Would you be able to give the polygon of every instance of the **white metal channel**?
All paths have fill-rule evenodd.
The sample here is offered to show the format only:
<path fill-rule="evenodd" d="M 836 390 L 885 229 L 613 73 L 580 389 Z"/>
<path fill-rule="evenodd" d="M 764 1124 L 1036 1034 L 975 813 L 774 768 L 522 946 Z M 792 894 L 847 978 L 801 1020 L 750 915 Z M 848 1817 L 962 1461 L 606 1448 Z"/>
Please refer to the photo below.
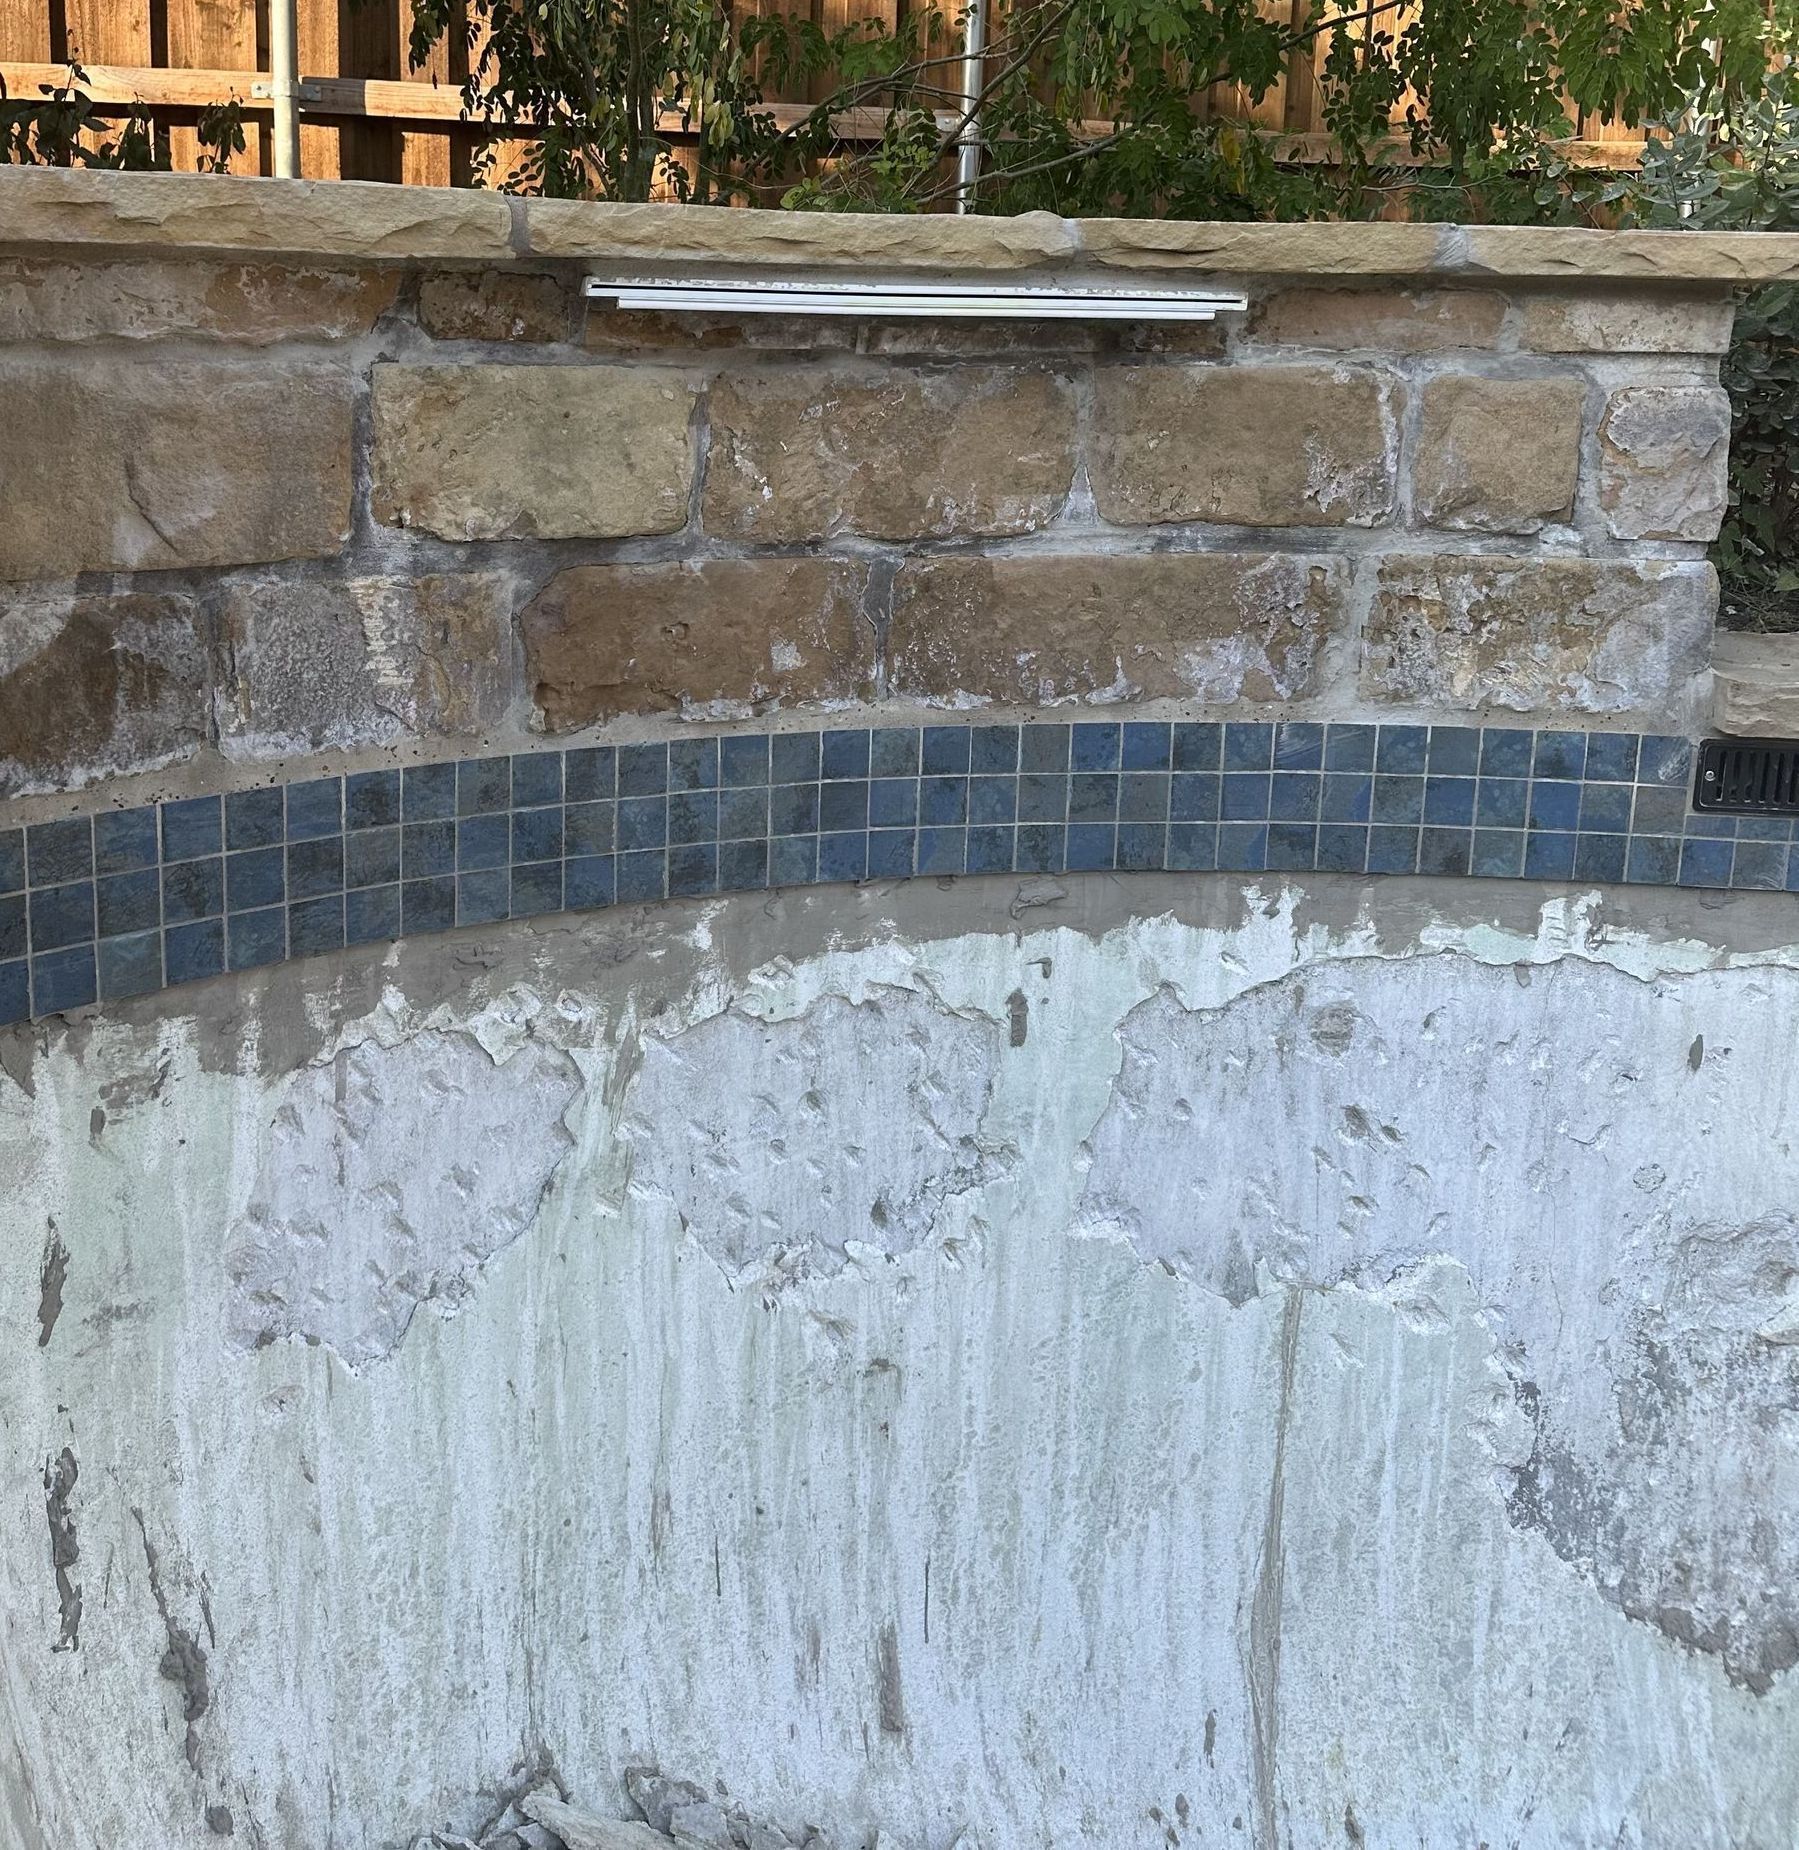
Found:
<path fill-rule="evenodd" d="M 1201 322 L 1248 307 L 1245 296 L 1184 290 L 1146 292 L 1055 286 L 999 290 L 987 285 L 927 284 L 853 284 L 687 280 L 678 281 L 587 279 L 586 295 L 620 310 L 836 316 L 873 318 L 948 317 L 1039 320 L 1044 319 Z"/>

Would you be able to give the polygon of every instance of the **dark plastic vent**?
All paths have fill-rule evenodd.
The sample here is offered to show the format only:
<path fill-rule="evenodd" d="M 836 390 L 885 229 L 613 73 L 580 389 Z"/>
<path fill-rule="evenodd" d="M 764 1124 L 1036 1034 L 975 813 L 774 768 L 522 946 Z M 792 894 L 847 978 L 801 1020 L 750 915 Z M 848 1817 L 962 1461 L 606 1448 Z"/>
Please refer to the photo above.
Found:
<path fill-rule="evenodd" d="M 1799 741 L 1727 741 L 1711 740 L 1701 744 L 1694 800 L 1695 808 L 1702 811 L 1763 814 L 1799 814 Z"/>

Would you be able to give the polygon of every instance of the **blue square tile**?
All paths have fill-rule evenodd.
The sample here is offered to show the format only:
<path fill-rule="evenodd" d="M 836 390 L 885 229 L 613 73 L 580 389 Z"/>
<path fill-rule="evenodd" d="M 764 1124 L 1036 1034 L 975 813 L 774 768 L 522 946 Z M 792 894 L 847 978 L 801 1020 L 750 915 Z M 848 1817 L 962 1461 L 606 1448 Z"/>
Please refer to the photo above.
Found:
<path fill-rule="evenodd" d="M 1209 823 L 1202 824 L 1174 823 L 1168 828 L 1168 868 L 1181 871 L 1211 871 L 1217 867 L 1217 825 Z"/>
<path fill-rule="evenodd" d="M 464 759 L 457 763 L 457 815 L 465 817 L 506 810 L 511 807 L 511 759 L 503 756 L 494 758 Z"/>
<path fill-rule="evenodd" d="M 1526 878 L 1564 880 L 1573 878 L 1577 837 L 1573 832 L 1540 830 L 1527 833 L 1524 873 Z"/>
<path fill-rule="evenodd" d="M 928 827 L 918 830 L 916 854 L 917 870 L 920 875 L 956 874 L 962 872 L 965 856 L 965 829 Z"/>
<path fill-rule="evenodd" d="M 717 841 L 719 829 L 719 799 L 716 790 L 679 792 L 668 798 L 668 838 L 671 846 L 685 846 Z"/>
<path fill-rule="evenodd" d="M 395 883 L 348 892 L 345 897 L 345 941 L 351 946 L 392 941 L 401 933 L 401 887 Z"/>
<path fill-rule="evenodd" d="M 1377 772 L 1388 775 L 1422 775 L 1427 768 L 1429 731 L 1427 727 L 1408 725 L 1382 725 L 1379 730 L 1375 767 Z"/>
<path fill-rule="evenodd" d="M 968 729 L 960 727 L 928 726 L 922 729 L 921 767 L 925 775 L 958 776 L 967 774 L 971 760 L 971 741 Z"/>
<path fill-rule="evenodd" d="M 1087 871 L 1112 870 L 1115 864 L 1116 848 L 1116 826 L 1108 823 L 1082 823 L 1070 822 L 1065 835 L 1065 858 L 1068 871 Z"/>
<path fill-rule="evenodd" d="M 983 725 L 972 728 L 970 740 L 970 772 L 974 775 L 1013 775 L 1018 768 L 1019 730 L 1016 726 Z"/>
<path fill-rule="evenodd" d="M 916 778 L 900 777 L 876 778 L 869 786 L 868 817 L 871 826 L 885 829 L 910 828 L 917 823 L 918 787 Z M 745 833 L 761 832 L 746 829 Z"/>
<path fill-rule="evenodd" d="M 291 841 L 317 838 L 342 833 L 342 780 L 332 776 L 289 785 L 286 792 L 287 838 Z"/>
<path fill-rule="evenodd" d="M 663 848 L 667 839 L 667 799 L 663 797 L 621 797 L 617 802 L 616 817 L 617 850 L 623 855 Z"/>
<path fill-rule="evenodd" d="M 909 828 L 879 828 L 869 830 L 867 869 L 869 878 L 908 878 L 914 870 L 915 832 Z"/>
<path fill-rule="evenodd" d="M 1014 854 L 1015 871 L 1022 873 L 1058 873 L 1064 870 L 1066 846 L 1064 826 L 1054 824 L 1021 824 L 1016 831 Z"/>
<path fill-rule="evenodd" d="M 959 825 L 966 821 L 967 781 L 964 777 L 943 775 L 927 775 L 920 778 L 920 803 L 919 812 L 921 824 L 939 828 Z"/>
<path fill-rule="evenodd" d="M 766 837 L 769 832 L 769 792 L 766 786 L 727 788 L 719 797 L 718 835 L 721 841 Z"/>
<path fill-rule="evenodd" d="M 768 885 L 768 843 L 765 839 L 725 840 L 719 846 L 719 888 L 725 892 L 740 892 L 761 890 Z"/>
<path fill-rule="evenodd" d="M 158 818 L 154 806 L 134 809 L 104 812 L 94 818 L 95 870 L 102 874 L 127 872 L 155 867 L 158 859 Z M 280 796 L 278 791 L 251 794 Z"/>
<path fill-rule="evenodd" d="M 613 857 L 608 854 L 571 857 L 565 864 L 564 901 L 566 908 L 571 911 L 611 906 L 615 900 L 615 874 Z"/>
<path fill-rule="evenodd" d="M 354 830 L 397 825 L 401 819 L 401 774 L 397 769 L 350 774 L 345 781 L 345 819 L 347 828 Z"/>
<path fill-rule="evenodd" d="M 0 961 L 9 961 L 25 956 L 29 947 L 26 914 L 26 898 L 22 893 L 0 897 Z"/>
<path fill-rule="evenodd" d="M 1479 729 L 1460 726 L 1434 726 L 1430 728 L 1427 755 L 1427 772 L 1434 777 L 1468 778 L 1477 774 L 1480 761 L 1482 737 Z"/>
<path fill-rule="evenodd" d="M 1677 884 L 1679 875 L 1681 842 L 1677 837 L 1636 835 L 1630 838 L 1625 875 L 1626 880 L 1633 883 L 1664 885 Z"/>
<path fill-rule="evenodd" d="M 224 799 L 225 845 L 229 852 L 280 845 L 286 838 L 285 786 L 275 786 L 230 793 Z"/>
<path fill-rule="evenodd" d="M 513 755 L 511 759 L 511 785 L 510 808 L 521 809 L 563 803 L 563 754 L 558 750 Z"/>
<path fill-rule="evenodd" d="M 161 871 L 164 924 L 184 923 L 220 914 L 224 908 L 223 857 L 165 865 Z"/>
<path fill-rule="evenodd" d="M 776 735 L 771 742 L 771 783 L 778 785 L 819 781 L 821 767 L 820 736 L 816 731 Z"/>
<path fill-rule="evenodd" d="M 671 792 L 715 790 L 719 783 L 719 752 L 717 739 L 679 739 L 669 745 L 669 788 Z M 515 767 L 515 803 L 522 801 L 516 795 L 517 772 Z"/>
<path fill-rule="evenodd" d="M 870 734 L 870 776 L 877 778 L 914 778 L 920 773 L 921 749 L 919 728 L 879 728 Z"/>
<path fill-rule="evenodd" d="M 41 1015 L 59 1013 L 89 1006 L 97 1000 L 95 952 L 91 943 L 32 957 L 31 964 L 34 1013 Z"/>
<path fill-rule="evenodd" d="M 719 782 L 724 789 L 737 789 L 766 785 L 769 781 L 769 743 L 766 735 L 740 736 L 723 737 L 719 742 Z"/>
<path fill-rule="evenodd" d="M 1266 867 L 1273 871 L 1293 871 L 1310 870 L 1315 862 L 1317 850 L 1317 829 L 1313 826 L 1288 822 L 1273 822 L 1268 829 Z"/>
<path fill-rule="evenodd" d="M 1728 887 L 1735 842 L 1727 840 L 1687 839 L 1683 844 L 1677 882 L 1684 887 Z"/>
<path fill-rule="evenodd" d="M 1523 874 L 1526 836 L 1522 828 L 1480 827 L 1474 831 L 1470 870 L 1475 877 L 1516 878 Z"/>
<path fill-rule="evenodd" d="M 22 890 L 26 883 L 23 838 L 23 832 L 20 828 L 0 829 L 0 893 Z"/>
<path fill-rule="evenodd" d="M 1579 827 L 1582 833 L 1628 833 L 1630 824 L 1632 789 L 1627 785 L 1589 782 L 1583 785 L 1579 816 Z"/>
<path fill-rule="evenodd" d="M 565 799 L 568 803 L 612 800 L 617 793 L 616 756 L 614 747 L 573 747 L 565 753 L 564 777 Z M 764 757 L 766 763 L 766 741 L 758 740 Z"/>
<path fill-rule="evenodd" d="M 0 1027 L 28 1020 L 31 1012 L 30 1002 L 28 964 L 22 960 L 0 963 Z"/>
<path fill-rule="evenodd" d="M 229 911 L 258 909 L 286 900 L 286 851 L 278 846 L 230 853 L 226 857 L 226 906 Z"/>
<path fill-rule="evenodd" d="M 33 887 L 62 884 L 91 877 L 94 868 L 92 820 L 84 817 L 58 820 L 29 826 L 26 831 L 29 882 Z"/>
<path fill-rule="evenodd" d="M 1142 772 L 1124 774 L 1118 781 L 1118 817 L 1121 822 L 1144 823 L 1161 823 L 1168 819 L 1170 808 L 1170 777 L 1164 774 Z"/>
<path fill-rule="evenodd" d="M 264 910 L 231 915 L 226 922 L 227 966 L 233 972 L 265 967 L 282 961 L 287 955 L 286 915 L 283 908 L 274 907 Z"/>
<path fill-rule="evenodd" d="M 456 825 L 456 867 L 459 872 L 487 870 L 505 866 L 510 858 L 511 827 L 509 815 L 504 812 L 492 812 L 463 818 Z M 407 871 L 409 876 L 413 871 L 409 864 Z"/>
<path fill-rule="evenodd" d="M 1787 843 L 1794 837 L 1790 818 L 1778 816 L 1742 816 L 1737 818 L 1737 837 L 1739 841 L 1774 842 Z"/>
<path fill-rule="evenodd" d="M 866 876 L 867 841 L 865 832 L 845 831 L 831 833 L 821 832 L 818 838 L 818 878 L 821 883 L 863 880 Z"/>
<path fill-rule="evenodd" d="M 1641 783 L 1684 789 L 1690 788 L 1694 774 L 1693 746 L 1687 739 L 1666 735 L 1645 735 L 1640 742 L 1637 777 Z"/>
<path fill-rule="evenodd" d="M 188 860 L 221 853 L 223 846 L 222 801 L 218 795 L 164 802 L 160 807 L 164 861 Z"/>
<path fill-rule="evenodd" d="M 1020 742 L 1020 772 L 1052 773 L 1066 771 L 1071 767 L 1072 749 L 1072 727 L 1064 723 L 1040 723 L 1022 727 Z"/>
<path fill-rule="evenodd" d="M 1651 785 L 1640 785 L 1635 787 L 1631 827 L 1634 834 L 1679 835 L 1684 832 L 1687 813 L 1687 794 L 1684 788 L 1669 788 Z"/>
<path fill-rule="evenodd" d="M 1618 882 L 1624 879 L 1627 839 L 1623 834 L 1581 833 L 1577 838 L 1575 879 L 1605 882 Z"/>
<path fill-rule="evenodd" d="M 820 784 L 777 784 L 770 791 L 770 833 L 774 836 L 814 835 L 818 827 Z"/>
<path fill-rule="evenodd" d="M 510 910 L 510 883 L 508 870 L 503 866 L 470 873 L 459 873 L 456 882 L 456 921 L 459 926 L 489 924 L 508 918 Z"/>
<path fill-rule="evenodd" d="M 1482 734 L 1480 773 L 1483 777 L 1528 778 L 1531 774 L 1534 752 L 1534 734 L 1529 730 L 1505 728 L 1486 728 Z"/>
<path fill-rule="evenodd" d="M 1059 825 L 1066 821 L 1069 793 L 1069 776 L 1065 773 L 1024 773 L 1018 778 L 1017 813 L 1020 822 Z"/>
<path fill-rule="evenodd" d="M 563 908 L 564 865 L 560 859 L 514 866 L 511 873 L 511 917 L 520 918 L 559 913 Z"/>
<path fill-rule="evenodd" d="M 1371 873 L 1408 874 L 1416 871 L 1419 843 L 1419 831 L 1416 827 L 1376 824 L 1369 829 L 1366 870 Z"/>
<path fill-rule="evenodd" d="M 826 780 L 865 779 L 870 775 L 871 743 L 869 729 L 828 729 L 821 736 L 821 777 Z M 963 731 L 959 736 L 960 749 L 965 763 L 967 750 L 967 736 Z M 928 729 L 927 738 L 939 729 Z"/>
<path fill-rule="evenodd" d="M 972 775 L 969 782 L 969 821 L 971 825 L 993 826 L 1013 824 L 1017 816 L 1017 778 L 1009 775 Z M 1159 780 L 1164 786 L 1164 805 L 1166 778 Z"/>
<path fill-rule="evenodd" d="M 612 800 L 573 803 L 564 810 L 564 846 L 569 856 L 610 855 L 615 847 L 615 806 Z M 752 792 L 759 802 L 766 804 L 765 792 Z"/>
<path fill-rule="evenodd" d="M 1175 774 L 1170 780 L 1170 819 L 1178 823 L 1215 822 L 1219 816 L 1221 796 L 1220 775 L 1212 773 Z"/>
<path fill-rule="evenodd" d="M 638 903 L 659 900 L 665 896 L 667 867 L 666 851 L 619 853 L 615 858 L 615 878 L 618 903 Z"/>
<path fill-rule="evenodd" d="M 1571 833 L 1577 826 L 1583 785 L 1574 782 L 1536 781 L 1531 785 L 1529 802 L 1528 825 L 1530 829 Z"/>
<path fill-rule="evenodd" d="M 1167 826 L 1163 823 L 1121 821 L 1117 831 L 1116 865 L 1120 871 L 1159 871 L 1165 867 L 1167 850 Z"/>
<path fill-rule="evenodd" d="M 402 869 L 401 828 L 391 826 L 355 832 L 346 837 L 344 879 L 348 888 L 390 884 L 399 881 Z"/>
<path fill-rule="evenodd" d="M 1747 842 L 1739 839 L 1735 848 L 1730 883 L 1733 888 L 1759 890 L 1780 890 L 1784 888 L 1788 850 L 1786 846 L 1773 843 Z"/>
<path fill-rule="evenodd" d="M 1734 840 L 1737 834 L 1737 818 L 1732 815 L 1706 814 L 1693 813 L 1686 816 L 1684 827 L 1686 836 Z"/>
<path fill-rule="evenodd" d="M 1320 812 L 1322 778 L 1316 773 L 1277 772 L 1272 776 L 1268 814 L 1271 820 L 1286 823 L 1315 822 Z"/>
<path fill-rule="evenodd" d="M 1171 727 L 1165 722 L 1126 722 L 1122 729 L 1121 763 L 1123 770 L 1145 772 L 1168 771 L 1171 766 Z"/>
<path fill-rule="evenodd" d="M 1584 775 L 1586 739 L 1585 732 L 1561 732 L 1539 731 L 1536 736 L 1532 775 L 1536 778 L 1581 780 Z"/>
<path fill-rule="evenodd" d="M 457 824 L 449 819 L 429 822 L 405 824 L 402 829 L 403 874 L 406 881 L 453 873 L 456 865 Z"/>
<path fill-rule="evenodd" d="M 1366 864 L 1368 833 L 1367 827 L 1344 824 L 1327 823 L 1320 826 L 1317 833 L 1316 867 L 1322 871 L 1362 874 Z"/>
<path fill-rule="evenodd" d="M 1277 727 L 1274 741 L 1273 766 L 1276 771 L 1315 772 L 1322 770 L 1326 728 L 1321 724 L 1309 722 L 1285 722 Z"/>
<path fill-rule="evenodd" d="M 1116 820 L 1118 812 L 1119 778 L 1114 774 L 1077 772 L 1069 778 L 1067 819 L 1072 824 L 1109 823 Z"/>
<path fill-rule="evenodd" d="M 971 874 L 1011 873 L 1013 862 L 1013 831 L 1010 827 L 994 826 L 972 826 L 968 829 L 965 853 L 965 870 Z"/>
<path fill-rule="evenodd" d="M 1369 775 L 1356 773 L 1326 773 L 1321 781 L 1320 819 L 1329 824 L 1366 824 L 1371 820 L 1372 808 L 1373 778 Z"/>
<path fill-rule="evenodd" d="M 869 785 L 865 780 L 845 779 L 822 784 L 819 793 L 819 815 L 818 828 L 820 833 L 862 831 L 868 826 Z"/>
<path fill-rule="evenodd" d="M 1226 772 L 1221 779 L 1221 817 L 1228 822 L 1266 820 L 1271 794 L 1271 776 L 1266 773 L 1257 774 Z"/>
<path fill-rule="evenodd" d="M 206 978 L 222 973 L 225 967 L 224 923 L 221 917 L 167 928 L 163 932 L 165 972 L 168 983 L 174 984 Z"/>
<path fill-rule="evenodd" d="M 715 843 L 677 845 L 670 848 L 668 858 L 668 890 L 670 897 L 688 897 L 709 895 L 719 891 L 719 880 L 717 848 Z"/>
<path fill-rule="evenodd" d="M 1122 749 L 1122 726 L 1114 722 L 1075 722 L 1071 729 L 1071 769 L 1077 772 L 1115 772 L 1120 769 Z"/>
<path fill-rule="evenodd" d="M 105 876 L 95 882 L 98 937 L 106 938 L 152 930 L 160 926 L 160 880 L 157 870 L 146 868 L 135 872 Z"/>
<path fill-rule="evenodd" d="M 1588 782 L 1615 782 L 1630 783 L 1635 780 L 1639 745 L 1638 735 L 1631 733 L 1605 732 L 1588 732 L 1584 776 Z"/>
<path fill-rule="evenodd" d="M 1472 829 L 1427 826 L 1420 831 L 1417 872 L 1426 875 L 1465 875 L 1469 872 L 1472 846 Z"/>
<path fill-rule="evenodd" d="M 772 886 L 813 884 L 817 878 L 817 836 L 812 834 L 796 834 L 773 838 L 769 845 L 769 879 Z M 960 866 L 959 851 L 955 863 Z"/>
<path fill-rule="evenodd" d="M 1200 773 L 1219 772 L 1222 767 L 1222 727 L 1215 723 L 1177 723 L 1172 726 L 1171 751 L 1172 769 L 1176 772 Z"/>
<path fill-rule="evenodd" d="M 1225 822 L 1220 825 L 1217 835 L 1217 867 L 1223 871 L 1258 872 L 1266 867 L 1268 836 L 1268 825 L 1264 823 L 1241 823 Z"/>
<path fill-rule="evenodd" d="M 150 993 L 163 987 L 162 938 L 160 930 L 148 930 L 103 941 L 98 948 L 99 993 L 102 999 L 112 1001 Z"/>
<path fill-rule="evenodd" d="M 290 903 L 321 896 L 343 887 L 343 837 L 334 836 L 288 844 L 287 852 L 287 896 Z"/>
<path fill-rule="evenodd" d="M 1327 729 L 1324 762 L 1326 772 L 1345 773 L 1371 773 L 1374 767 L 1377 732 L 1375 725 L 1332 722 Z"/>
<path fill-rule="evenodd" d="M 1443 827 L 1472 827 L 1475 817 L 1475 779 L 1463 776 L 1442 776 L 1431 774 L 1425 781 L 1423 820 L 1428 825 Z"/>
<path fill-rule="evenodd" d="M 287 910 L 288 955 L 296 958 L 341 950 L 345 941 L 344 896 L 337 894 L 303 901 L 289 906 Z M 234 915 L 228 922 L 228 932 L 235 928 L 238 919 Z"/>
<path fill-rule="evenodd" d="M 646 743 L 623 745 L 617 749 L 617 793 L 620 798 L 665 795 L 668 785 L 668 751 L 666 743 Z"/>
<path fill-rule="evenodd" d="M 1508 830 L 1522 830 L 1527 822 L 1529 785 L 1527 780 L 1520 778 L 1483 776 L 1478 783 L 1475 816 L 1476 825 L 1481 828 Z"/>
<path fill-rule="evenodd" d="M 455 878 L 448 874 L 417 880 L 408 877 L 402 886 L 402 919 L 404 933 L 408 936 L 449 930 L 455 923 Z"/>
<path fill-rule="evenodd" d="M 456 766 L 452 764 L 409 766 L 403 772 L 402 817 L 405 822 L 444 820 L 456 815 Z"/>
<path fill-rule="evenodd" d="M 1269 771 L 1273 763 L 1274 728 L 1271 724 L 1231 722 L 1223 727 L 1222 766 L 1225 773 Z"/>
<path fill-rule="evenodd" d="M 1373 781 L 1371 812 L 1375 824 L 1416 826 L 1422 819 L 1425 781 L 1423 776 L 1377 774 Z"/>

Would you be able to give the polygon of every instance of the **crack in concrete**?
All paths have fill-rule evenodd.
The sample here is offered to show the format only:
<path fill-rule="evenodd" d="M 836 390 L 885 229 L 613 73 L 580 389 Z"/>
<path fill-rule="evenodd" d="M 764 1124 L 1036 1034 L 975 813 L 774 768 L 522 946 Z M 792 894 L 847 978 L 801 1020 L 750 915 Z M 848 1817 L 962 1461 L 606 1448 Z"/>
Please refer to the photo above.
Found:
<path fill-rule="evenodd" d="M 37 1346 L 41 1349 L 48 1346 L 61 1311 L 70 1255 L 59 1234 L 52 1216 L 49 1222 L 49 1236 L 40 1272 L 40 1301 L 37 1314 L 40 1327 Z"/>
<path fill-rule="evenodd" d="M 43 1476 L 53 1569 L 60 1610 L 60 1634 L 52 1651 L 73 1651 L 78 1648 L 82 1605 L 82 1590 L 70 1571 L 79 1559 L 79 1546 L 70 1503 L 80 1470 L 71 1448 L 65 1446 L 57 1457 L 46 1459 Z"/>
<path fill-rule="evenodd" d="M 1280 1339 L 1280 1385 L 1270 1489 L 1248 1631 L 1248 1678 L 1252 1720 L 1258 1850 L 1279 1850 L 1278 1789 L 1279 1688 L 1285 1559 L 1283 1537 L 1287 1443 L 1291 1419 L 1304 1291 L 1299 1285 L 1286 1287 Z"/>
<path fill-rule="evenodd" d="M 191 1770 L 200 1771 L 198 1723 L 212 1705 L 207 1654 L 194 1631 L 181 1624 L 172 1612 L 162 1580 L 158 1552 L 149 1537 L 142 1510 L 134 1506 L 132 1513 L 140 1532 L 151 1591 L 165 1631 L 167 1647 L 157 1667 L 162 1678 L 176 1685 L 181 1692 L 185 1730 L 184 1755 Z"/>

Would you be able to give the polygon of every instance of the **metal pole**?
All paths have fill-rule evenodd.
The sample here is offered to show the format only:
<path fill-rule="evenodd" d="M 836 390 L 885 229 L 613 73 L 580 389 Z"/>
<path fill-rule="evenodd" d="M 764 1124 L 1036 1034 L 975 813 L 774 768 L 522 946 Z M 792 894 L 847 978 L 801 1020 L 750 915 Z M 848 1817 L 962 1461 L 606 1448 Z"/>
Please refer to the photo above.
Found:
<path fill-rule="evenodd" d="M 299 113 L 296 0 L 270 0 L 269 17 L 274 170 L 277 177 L 300 178 Z"/>
<path fill-rule="evenodd" d="M 979 105 L 984 83 L 984 50 L 986 0 L 967 0 L 965 23 L 965 42 L 961 86 L 965 121 L 958 139 L 956 211 L 965 214 L 972 209 L 974 194 L 980 176 L 982 149 Z"/>

